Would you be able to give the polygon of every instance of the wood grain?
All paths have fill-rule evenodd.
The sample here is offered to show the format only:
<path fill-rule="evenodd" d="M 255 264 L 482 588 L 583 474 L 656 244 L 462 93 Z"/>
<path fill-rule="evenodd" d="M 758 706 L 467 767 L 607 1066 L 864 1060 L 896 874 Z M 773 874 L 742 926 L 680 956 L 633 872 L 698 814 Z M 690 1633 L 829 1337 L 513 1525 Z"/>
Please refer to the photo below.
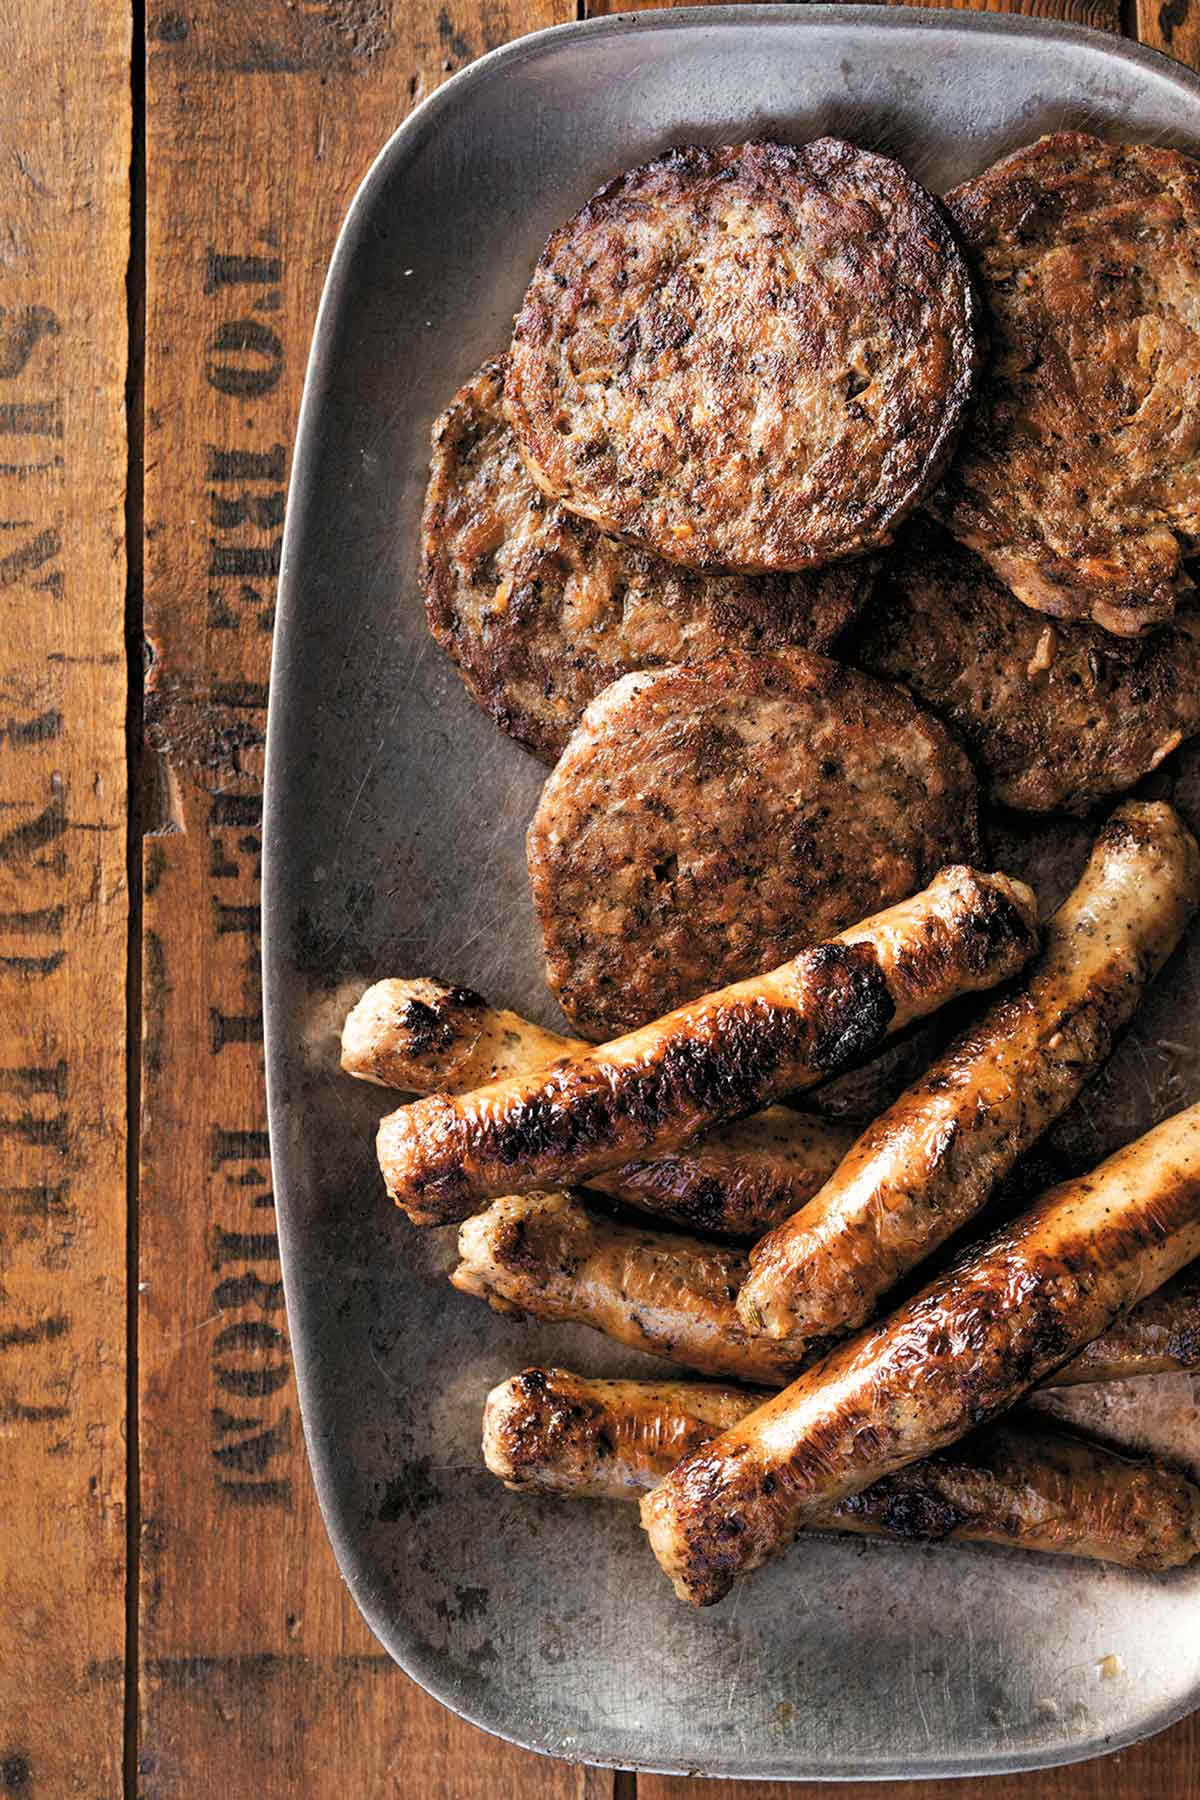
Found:
<path fill-rule="evenodd" d="M 0 1792 L 115 1797 L 121 1790 L 124 1669 L 126 1128 L 124 1019 L 127 936 L 125 717 L 125 402 L 131 125 L 129 8 L 124 0 L 100 0 L 82 11 L 68 0 L 4 9 L 7 84 L 0 131 L 5 201 L 0 243 L 0 780 L 0 1461 L 6 1500 L 0 1582 Z M 76 92 L 71 72 L 83 66 L 89 78 Z"/>
<path fill-rule="evenodd" d="M 959 10 L 1005 12 L 1035 17 L 1063 19 L 1101 29 L 1116 31 L 1121 29 L 1121 0 L 1013 0 L 1007 4 L 989 4 L 987 0 L 945 0 L 944 10 Z M 622 13 L 695 4 L 698 0 L 585 0 L 585 17 L 592 18 Z M 1200 0 L 1166 0 L 1167 8 L 1186 10 L 1189 5 L 1200 6 Z M 888 4 L 920 4 L 922 0 L 884 0 Z M 731 0 L 733 4 L 752 3 L 752 0 Z"/>
<path fill-rule="evenodd" d="M 986 1800 L 1183 1800 L 1200 1792 L 1200 1756 L 1195 1733 L 1185 1729 L 1185 1725 L 1117 1755 L 1022 1775 L 988 1777 L 986 1784 L 959 1780 L 870 1783 L 807 1783 L 701 1782 L 667 1777 L 641 1776 L 638 1781 L 637 1800 L 701 1800 L 763 1800 L 861 1800 L 865 1792 L 874 1800 L 964 1800 L 964 1796 L 986 1796 Z"/>
<path fill-rule="evenodd" d="M 490 6 L 253 0 L 168 6 L 156 0 L 147 19 L 146 629 L 151 659 L 146 705 L 152 797 L 144 857 L 144 1026 L 139 1338 L 141 1490 L 139 1795 L 148 1800 L 223 1791 L 268 1800 L 319 1792 L 607 1800 L 613 1781 L 520 1753 L 468 1729 L 409 1684 L 373 1642 L 335 1571 L 306 1467 L 288 1349 L 267 1157 L 258 961 L 261 774 L 273 603 L 290 448 L 313 317 L 335 233 L 359 178 L 409 105 L 490 44 L 563 16 L 561 0 L 517 0 Z"/>
<path fill-rule="evenodd" d="M 1195 68 L 1200 68 L 1200 0 L 1136 0 L 1136 34 L 1140 42 Z"/>

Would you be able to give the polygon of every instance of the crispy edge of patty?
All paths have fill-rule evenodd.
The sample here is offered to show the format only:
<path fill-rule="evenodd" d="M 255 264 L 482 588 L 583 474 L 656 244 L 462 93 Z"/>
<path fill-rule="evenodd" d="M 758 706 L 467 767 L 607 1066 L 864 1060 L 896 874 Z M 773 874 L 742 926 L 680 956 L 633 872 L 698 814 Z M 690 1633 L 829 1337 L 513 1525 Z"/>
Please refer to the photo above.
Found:
<path fill-rule="evenodd" d="M 1146 638 L 1122 639 L 1089 622 L 1059 620 L 1026 607 L 1005 587 L 986 562 L 928 517 L 909 520 L 880 571 L 873 597 L 840 644 L 842 655 L 884 680 L 900 683 L 959 737 L 974 760 L 991 801 L 1017 810 L 1084 814 L 1098 802 L 1127 791 L 1200 729 L 1200 614 L 1187 615 Z"/>

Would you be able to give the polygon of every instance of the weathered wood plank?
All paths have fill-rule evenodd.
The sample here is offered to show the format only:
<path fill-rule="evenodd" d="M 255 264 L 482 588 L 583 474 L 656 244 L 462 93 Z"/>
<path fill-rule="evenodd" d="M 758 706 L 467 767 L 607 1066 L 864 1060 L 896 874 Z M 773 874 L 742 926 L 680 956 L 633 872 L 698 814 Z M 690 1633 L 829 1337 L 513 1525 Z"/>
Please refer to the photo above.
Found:
<path fill-rule="evenodd" d="M 274 590 L 291 441 L 313 317 L 328 256 L 353 188 L 404 111 L 455 67 L 497 42 L 564 16 L 566 0 L 512 0 L 506 5 L 264 0 L 159 4 L 149 9 L 147 110 L 146 609 L 151 656 L 146 727 L 156 766 L 144 868 L 144 1053 L 140 1331 L 142 1502 L 140 1790 L 144 1800 L 225 1790 L 266 1800 L 319 1792 L 601 1800 L 612 1784 L 482 1738 L 414 1689 L 375 1646 L 335 1572 L 307 1472 L 292 1381 L 272 1212 L 262 1077 L 258 890 L 263 736 Z"/>
<path fill-rule="evenodd" d="M 0 1791 L 34 1795 L 116 1796 L 122 1790 L 124 1681 L 126 1156 L 124 1012 L 127 938 L 125 712 L 125 399 L 130 208 L 130 20 L 127 0 L 100 0 L 82 12 L 68 0 L 20 0 L 4 9 L 5 103 L 0 113 L 0 167 L 4 172 L 0 338 L 0 1173 L 0 1469 L 7 1501 L 0 1579 Z"/>
<path fill-rule="evenodd" d="M 1143 43 L 1195 68 L 1200 68 L 1200 5 L 1194 0 L 1137 0 L 1135 15 L 1137 38 Z"/>
<path fill-rule="evenodd" d="M 989 4 L 987 0 L 941 0 L 946 10 L 1007 12 L 1036 17 L 1064 19 L 1096 28 L 1116 31 L 1121 28 L 1121 0 L 1012 0 L 1012 4 Z M 585 16 L 591 18 L 626 12 L 704 3 L 704 0 L 585 0 Z M 1167 10 L 1186 9 L 1194 0 L 1166 0 Z M 884 0 L 888 4 L 922 4 L 924 0 Z M 752 0 L 732 0 L 733 4 L 752 3 Z"/>
<path fill-rule="evenodd" d="M 867 1790 L 861 1783 L 704 1783 L 666 1777 L 640 1776 L 637 1788 L 638 1800 L 721 1800 L 861 1800 L 865 1790 L 879 1800 L 962 1800 L 967 1787 L 990 1800 L 1181 1800 L 1200 1791 L 1200 1747 L 1186 1723 L 1118 1755 L 1021 1775 L 988 1777 L 986 1784 L 965 1783 L 961 1780 L 872 1783 Z"/>

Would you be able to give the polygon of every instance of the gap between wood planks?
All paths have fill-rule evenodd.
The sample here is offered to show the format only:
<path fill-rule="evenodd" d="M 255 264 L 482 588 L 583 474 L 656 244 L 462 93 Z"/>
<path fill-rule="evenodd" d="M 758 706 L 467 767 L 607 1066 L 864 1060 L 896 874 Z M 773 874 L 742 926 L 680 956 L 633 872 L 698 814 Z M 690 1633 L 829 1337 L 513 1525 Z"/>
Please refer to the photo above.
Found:
<path fill-rule="evenodd" d="M 144 499 L 144 371 L 146 272 L 146 93 L 144 0 L 132 0 L 130 71 L 132 114 L 130 173 L 130 245 L 127 284 L 128 369 L 126 387 L 127 474 L 125 516 L 127 559 L 125 646 L 127 665 L 126 769 L 129 814 L 126 873 L 129 900 L 126 987 L 126 1184 L 128 1205 L 126 1239 L 126 1537 L 123 1720 L 123 1781 L 126 1800 L 135 1800 L 138 1791 L 139 1601 L 140 1575 L 138 1293 L 139 1265 L 139 1183 L 142 1029 L 142 854 L 147 823 L 144 784 L 144 675 L 145 655 L 143 569 Z"/>

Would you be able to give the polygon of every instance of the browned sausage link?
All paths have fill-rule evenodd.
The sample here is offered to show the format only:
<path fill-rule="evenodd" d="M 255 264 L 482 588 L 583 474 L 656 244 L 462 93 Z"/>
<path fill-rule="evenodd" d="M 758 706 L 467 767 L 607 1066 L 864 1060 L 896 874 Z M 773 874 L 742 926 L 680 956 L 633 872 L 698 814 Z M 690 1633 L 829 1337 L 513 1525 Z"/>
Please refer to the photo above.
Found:
<path fill-rule="evenodd" d="M 376 1148 L 388 1190 L 418 1224 L 464 1217 L 491 1196 L 580 1180 L 649 1152 L 666 1151 L 789 1090 L 814 1084 L 874 1052 L 889 1034 L 959 994 L 994 985 L 1022 966 L 1036 946 L 1035 902 L 1024 884 L 954 866 L 919 894 L 763 975 L 708 995 L 643 1028 L 540 1073 L 484 1087 L 457 1100 L 441 1093 L 400 1108 L 381 1122 Z"/>
<path fill-rule="evenodd" d="M 1088 1345 L 1073 1361 L 1050 1376 L 1042 1386 L 1061 1387 L 1200 1369 L 1200 1266 L 1194 1264 L 1160 1288 Z"/>
<path fill-rule="evenodd" d="M 527 1313 L 542 1319 L 585 1323 L 630 1346 L 701 1371 L 779 1387 L 798 1366 L 778 1345 L 746 1335 L 737 1317 L 734 1298 L 748 1267 L 744 1250 L 617 1222 L 590 1211 L 578 1198 L 560 1191 L 503 1197 L 461 1225 L 458 1246 L 462 1261 L 450 1279 L 458 1289 L 487 1300 L 498 1311 Z"/>
<path fill-rule="evenodd" d="M 1177 943 L 1200 901 L 1200 849 L 1176 813 L 1166 804 L 1130 802 L 1118 808 L 1100 833 L 1081 879 L 1046 928 L 1043 951 L 1019 986 L 1001 997 L 862 1136 L 817 1195 L 752 1249 L 750 1276 L 738 1299 L 743 1324 L 790 1344 L 798 1356 L 807 1342 L 854 1328 L 872 1316 L 882 1296 L 977 1212 L 1016 1161 L 1073 1100 L 1110 1053 L 1117 1033 L 1129 1022 L 1148 984 Z"/>
<path fill-rule="evenodd" d="M 667 1234 L 621 1224 L 566 1193 L 536 1194 L 499 1199 L 459 1231 L 460 1266 L 451 1279 L 460 1290 L 488 1300 L 496 1309 L 591 1326 L 618 1341 L 703 1371 L 779 1387 L 821 1352 L 818 1345 L 799 1363 L 788 1347 L 745 1333 L 730 1296 L 749 1266 L 743 1252 L 678 1233 Z M 1044 1385 L 1066 1386 L 1200 1366 L 1200 1271 L 1190 1270 L 1112 1326 Z"/>
<path fill-rule="evenodd" d="M 1051 1190 L 1018 1222 L 971 1253 L 884 1322 L 849 1340 L 711 1444 L 683 1461 L 641 1505 L 654 1553 L 682 1597 L 703 1605 L 721 1598 L 739 1573 L 760 1565 L 788 1544 L 809 1517 L 947 1445 L 1012 1403 L 1200 1252 L 1200 1106 L 1173 1117 L 1101 1165 L 1093 1174 Z"/>
<path fill-rule="evenodd" d="M 1184 1565 L 1200 1551 L 1200 1487 L 1149 1459 L 1126 1457 L 1039 1422 L 1012 1418 L 985 1427 L 954 1447 L 895 1473 L 805 1521 L 805 1528 L 882 1535 L 910 1540 L 980 1542 L 1084 1557 L 1153 1572 Z M 496 1387 L 486 1398 L 482 1447 L 487 1468 L 517 1492 L 633 1500 L 664 1478 L 676 1463 L 748 1414 L 764 1396 L 704 1383 L 591 1380 L 564 1370 L 531 1368 Z"/>
<path fill-rule="evenodd" d="M 493 1007 L 474 990 L 452 986 L 430 978 L 394 979 L 380 980 L 365 991 L 347 1017 L 343 1028 L 341 1063 L 344 1072 L 376 1084 L 420 1094 L 443 1092 L 459 1094 L 491 1083 L 529 1074 L 567 1056 L 582 1054 L 593 1048 L 588 1042 L 545 1029 L 507 1009 Z"/>
<path fill-rule="evenodd" d="M 753 1239 L 786 1219 L 819 1189 L 855 1141 L 857 1127 L 774 1104 L 742 1120 L 729 1123 L 675 1149 L 586 1177 L 584 1185 L 662 1219 L 712 1235 Z"/>
<path fill-rule="evenodd" d="M 754 1237 L 787 1218 L 817 1191 L 858 1135 L 851 1125 L 773 1105 L 667 1153 L 592 1175 L 587 1185 L 646 1212 L 717 1235 Z M 475 993 L 427 979 L 389 980 L 374 983 L 350 1012 L 343 1031 L 342 1067 L 362 1079 L 415 1092 L 460 1094 L 487 1083 L 530 1073 L 561 1058 L 587 1052 L 591 1045 L 544 1029 L 507 1010 L 493 1008 Z"/>
<path fill-rule="evenodd" d="M 530 1368 L 495 1387 L 486 1398 L 483 1417 L 483 1453 L 487 1468 L 513 1490 L 581 1497 L 634 1499 L 660 1481 L 678 1462 L 745 1416 L 766 1395 L 760 1390 L 691 1381 L 592 1380 L 560 1368 Z"/>

